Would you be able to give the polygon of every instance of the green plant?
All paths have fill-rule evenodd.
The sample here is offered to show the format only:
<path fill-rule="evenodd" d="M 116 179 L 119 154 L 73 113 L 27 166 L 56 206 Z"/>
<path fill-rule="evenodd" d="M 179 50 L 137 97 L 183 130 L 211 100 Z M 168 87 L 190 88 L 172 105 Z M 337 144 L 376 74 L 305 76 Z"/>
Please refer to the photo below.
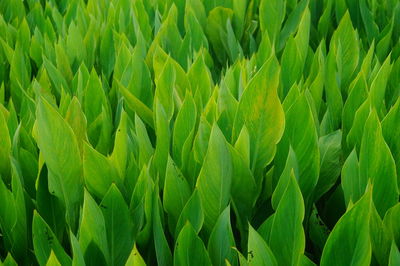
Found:
<path fill-rule="evenodd" d="M 396 0 L 337 0 L 65 0 L 1 0 L 0 6 L 0 264 L 9 265 L 300 265 L 400 265 L 400 190 L 400 3 Z"/>

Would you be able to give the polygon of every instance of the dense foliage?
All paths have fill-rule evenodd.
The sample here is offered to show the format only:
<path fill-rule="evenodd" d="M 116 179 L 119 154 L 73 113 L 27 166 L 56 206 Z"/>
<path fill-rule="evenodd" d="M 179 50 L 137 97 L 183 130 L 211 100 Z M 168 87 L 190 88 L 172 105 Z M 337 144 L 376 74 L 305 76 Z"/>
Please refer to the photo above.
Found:
<path fill-rule="evenodd" d="M 400 2 L 395 0 L 37 0 L 0 0 L 0 265 L 208 265 L 400 265 L 400 206 L 399 201 L 400 167 Z"/>

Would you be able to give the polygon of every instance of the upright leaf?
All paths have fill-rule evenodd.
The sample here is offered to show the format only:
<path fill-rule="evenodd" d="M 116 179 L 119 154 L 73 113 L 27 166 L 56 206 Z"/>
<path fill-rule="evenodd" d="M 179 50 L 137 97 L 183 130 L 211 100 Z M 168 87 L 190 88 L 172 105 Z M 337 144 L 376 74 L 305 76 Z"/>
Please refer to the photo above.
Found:
<path fill-rule="evenodd" d="M 67 220 L 72 228 L 76 228 L 78 212 L 78 207 L 82 200 L 83 192 L 82 163 L 78 143 L 75 135 L 72 129 L 56 110 L 45 100 L 41 98 L 38 103 L 36 114 L 37 120 L 37 140 L 40 151 L 49 170 L 49 191 L 60 199 L 64 204 L 67 210 Z"/>
<path fill-rule="evenodd" d="M 258 172 L 272 161 L 276 150 L 276 146 L 283 134 L 285 122 L 283 109 L 277 94 L 277 89 L 279 82 L 279 66 L 274 56 L 271 56 L 268 60 L 251 80 L 244 91 L 240 100 L 232 132 L 235 140 L 245 124 L 250 134 L 250 147 L 251 171 Z M 261 180 L 256 178 L 257 185 Z"/>
<path fill-rule="evenodd" d="M 230 196 L 232 177 L 232 163 L 228 146 L 224 137 L 217 125 L 213 125 L 212 129 L 207 152 L 196 184 L 202 204 L 205 208 L 204 209 L 205 220 L 204 221 L 205 228 L 209 233 L 214 226 L 221 212 L 225 209 L 229 202 Z"/>
<path fill-rule="evenodd" d="M 178 220 L 175 231 L 175 238 L 177 238 L 182 229 L 188 221 L 190 223 L 196 232 L 197 233 L 199 233 L 203 225 L 204 219 L 204 213 L 203 208 L 199 194 L 197 190 L 195 190 L 183 208 Z"/>
<path fill-rule="evenodd" d="M 83 147 L 83 172 L 86 186 L 90 193 L 91 193 L 100 199 L 102 199 L 109 189 L 112 183 L 121 184 L 121 181 L 117 171 L 114 166 L 109 160 L 109 159 L 85 143 Z"/>
<path fill-rule="evenodd" d="M 275 214 L 273 214 L 273 218 L 269 242 L 272 252 L 274 253 L 279 265 L 297 265 L 305 249 L 305 235 L 302 223 L 304 216 L 304 203 L 302 197 L 302 195 L 296 180 L 292 172 L 286 189 L 277 207 Z"/>
<path fill-rule="evenodd" d="M 399 265 L 400 263 L 400 254 L 399 250 L 396 245 L 394 241 L 393 240 L 391 247 L 389 259 L 389 264 L 387 265 L 392 266 Z"/>
<path fill-rule="evenodd" d="M 90 265 L 101 264 L 109 264 L 111 263 L 108 245 L 105 220 L 101 210 L 89 193 L 90 192 L 85 191 L 84 203 L 83 206 L 82 219 L 79 231 L 79 243 L 82 249 L 85 258 L 85 262 Z"/>
<path fill-rule="evenodd" d="M 334 33 L 330 45 L 330 49 L 334 51 L 336 55 L 339 59 L 341 63 L 339 67 L 341 70 L 341 88 L 343 89 L 347 87 L 350 82 L 354 72 L 358 65 L 360 49 L 359 48 L 359 44 L 357 32 L 353 28 L 350 13 L 347 11 L 341 19 L 338 27 Z"/>
<path fill-rule="evenodd" d="M 316 186 L 316 198 L 318 198 L 328 191 L 335 183 L 340 174 L 342 155 L 341 143 L 342 141 L 342 134 L 341 130 L 339 130 L 320 138 L 319 140 L 320 160 L 320 173 L 317 185 Z"/>
<path fill-rule="evenodd" d="M 366 185 L 365 180 L 360 178 L 359 169 L 359 162 L 357 156 L 356 150 L 354 148 L 348 157 L 345 162 L 342 168 L 341 175 L 341 184 L 344 194 L 346 206 L 348 206 L 350 202 L 357 202 L 365 192 Z"/>
<path fill-rule="evenodd" d="M 100 204 L 100 207 L 104 217 L 105 226 L 110 250 L 109 251 L 111 261 L 111 265 L 121 265 L 126 261 L 133 245 L 132 228 L 133 228 L 131 218 L 128 207 L 122 195 L 116 186 L 112 184 Z"/>
<path fill-rule="evenodd" d="M 395 161 L 396 165 L 397 181 L 400 187 L 400 142 L 395 140 L 397 140 L 400 138 L 400 97 L 395 104 L 389 111 L 388 113 L 382 121 L 382 133 L 385 140 L 389 147 Z"/>
<path fill-rule="evenodd" d="M 64 249 L 61 245 L 59 241 L 45 221 L 41 218 L 39 214 L 35 211 L 34 213 L 32 229 L 33 233 L 33 243 L 34 247 L 35 255 L 40 265 L 45 265 L 51 253 L 55 255 L 62 265 L 71 265 L 71 258 L 67 254 Z"/>
<path fill-rule="evenodd" d="M 169 156 L 167 164 L 166 177 L 164 186 L 163 201 L 165 210 L 168 214 L 171 232 L 174 232 L 175 227 L 178 221 L 178 219 L 191 194 L 189 185 L 178 168 Z"/>
<path fill-rule="evenodd" d="M 263 266 L 278 265 L 274 255 L 269 247 L 262 237 L 257 233 L 251 225 L 249 225 L 248 251 L 248 265 L 251 266 L 251 265 L 258 266 Z"/>
<path fill-rule="evenodd" d="M 286 120 L 286 125 L 285 133 L 279 146 L 275 159 L 276 174 L 280 174 L 284 167 L 285 159 L 289 150 L 289 144 L 292 148 L 296 155 L 298 167 L 298 181 L 306 206 L 309 202 L 313 191 L 318 182 L 320 158 L 316 128 L 310 106 L 305 94 L 303 93 L 293 101 L 291 105 L 287 109 L 285 114 Z M 290 98 L 286 98 L 284 103 L 289 105 L 290 101 Z"/>
<path fill-rule="evenodd" d="M 9 132 L 6 119 L 5 118 L 2 111 L 0 111 L 0 174 L 2 177 L 4 181 L 9 180 L 10 178 L 10 160 L 9 158 L 11 154 L 10 155 L 11 147 L 11 140 L 9 134 Z"/>
<path fill-rule="evenodd" d="M 260 27 L 263 32 L 267 32 L 270 40 L 274 43 L 280 31 L 283 21 L 285 17 L 286 5 L 285 1 L 275 1 L 261 0 L 259 10 L 260 22 Z"/>
<path fill-rule="evenodd" d="M 47 261 L 46 266 L 48 265 L 49 266 L 60 266 L 62 265 L 58 260 L 54 252 L 52 250 L 49 257 L 49 259 Z"/>
<path fill-rule="evenodd" d="M 371 245 L 369 237 L 369 222 L 371 209 L 373 206 L 371 189 L 352 207 L 342 216 L 333 229 L 328 238 L 322 254 L 321 263 L 322 266 L 334 263 L 338 263 L 342 265 L 366 265 L 370 264 L 371 256 Z"/>
<path fill-rule="evenodd" d="M 365 180 L 364 183 L 368 180 L 370 180 L 373 186 L 373 201 L 381 217 L 383 217 L 387 210 L 398 202 L 399 196 L 395 163 L 389 148 L 384 140 L 382 133 L 381 126 L 375 111 L 372 111 L 367 119 L 362 140 L 360 152 L 360 176 L 361 180 Z"/>
<path fill-rule="evenodd" d="M 207 266 L 211 266 L 211 262 L 208 254 L 204 245 L 203 241 L 197 236 L 195 231 L 190 223 L 186 223 L 179 235 L 175 245 L 174 256 L 174 266 L 187 266 L 192 265 Z"/>
<path fill-rule="evenodd" d="M 135 244 L 125 265 L 128 266 L 145 266 L 146 264 L 142 257 L 137 249 L 136 244 Z"/>
<path fill-rule="evenodd" d="M 162 206 L 158 194 L 154 194 L 153 199 L 153 235 L 156 254 L 157 260 L 158 265 L 163 265 L 167 266 L 172 264 L 172 256 L 171 251 L 169 247 L 167 239 L 164 232 L 162 221 L 162 217 L 160 211 Z M 158 189 L 155 190 L 158 191 Z"/>
<path fill-rule="evenodd" d="M 225 265 L 225 261 L 227 260 L 233 265 L 237 265 L 237 255 L 233 248 L 235 245 L 235 241 L 232 230 L 231 226 L 230 215 L 230 206 L 228 206 L 221 214 L 216 223 L 211 233 L 210 238 L 208 242 L 208 252 L 212 261 L 213 265 L 221 266 Z"/>

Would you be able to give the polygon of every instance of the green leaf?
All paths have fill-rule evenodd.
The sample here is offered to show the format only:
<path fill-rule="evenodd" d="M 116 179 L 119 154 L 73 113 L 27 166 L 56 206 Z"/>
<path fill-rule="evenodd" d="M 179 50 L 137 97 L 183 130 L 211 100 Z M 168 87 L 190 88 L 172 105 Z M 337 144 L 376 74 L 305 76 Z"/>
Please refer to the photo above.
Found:
<path fill-rule="evenodd" d="M 232 19 L 233 14 L 233 10 L 229 8 L 221 7 L 223 6 L 218 6 L 211 10 L 208 15 L 207 19 L 206 30 L 207 37 L 213 48 L 217 58 L 221 64 L 225 63 L 227 59 L 228 47 L 227 33 L 226 26 Z"/>
<path fill-rule="evenodd" d="M 46 69 L 47 72 L 52 84 L 55 89 L 54 93 L 57 99 L 58 98 L 59 99 L 63 90 L 68 90 L 69 88 L 67 83 L 65 79 L 60 72 L 53 64 L 50 60 L 43 56 L 43 64 Z"/>
<path fill-rule="evenodd" d="M 11 150 L 11 140 L 10 138 L 7 124 L 6 119 L 3 114 L 4 113 L 0 111 L 0 174 L 2 177 L 4 181 L 6 181 L 10 179 L 10 160 L 9 158 Z"/>
<path fill-rule="evenodd" d="M 327 57 L 326 70 L 325 87 L 326 99 L 327 97 L 328 112 L 327 110 L 328 118 L 327 116 L 331 129 L 335 130 L 339 128 L 341 123 L 343 104 L 343 101 L 340 89 L 340 83 L 337 82 L 337 68 L 340 68 L 335 61 L 335 55 L 332 50 Z M 329 131 L 323 133 L 331 133 Z"/>
<path fill-rule="evenodd" d="M 246 165 L 246 166 L 250 167 L 250 138 L 249 133 L 246 126 L 243 126 L 242 130 L 241 130 L 239 135 L 234 145 L 235 150 L 237 150 L 240 154 L 242 158 Z"/>
<path fill-rule="evenodd" d="M 170 141 L 170 132 L 169 121 L 165 110 L 160 102 L 156 98 L 155 107 L 155 130 L 157 137 L 156 145 L 153 159 L 152 163 L 154 164 L 159 180 L 159 186 L 164 187 L 166 168 L 169 155 Z"/>
<path fill-rule="evenodd" d="M 116 79 L 114 80 L 120 82 L 124 87 L 128 87 L 129 85 L 130 80 L 132 79 L 132 75 L 133 71 L 131 69 L 132 65 L 131 63 L 132 55 L 131 46 L 126 40 L 121 37 L 119 48 L 115 63 L 113 77 Z"/>
<path fill-rule="evenodd" d="M 220 127 L 227 139 L 232 139 L 232 129 L 238 105 L 238 102 L 233 95 L 228 87 L 223 81 L 220 88 L 218 88 L 217 111 L 219 114 L 218 123 Z M 248 131 L 247 136 L 248 138 Z"/>
<path fill-rule="evenodd" d="M 231 248 L 235 246 L 235 241 L 232 230 L 231 226 L 230 215 L 230 206 L 228 206 L 221 214 L 216 223 L 211 233 L 208 243 L 208 252 L 212 261 L 213 265 L 221 266 L 225 265 L 225 260 L 227 260 L 233 265 L 237 265 L 237 253 Z"/>
<path fill-rule="evenodd" d="M 21 47 L 19 42 L 17 42 L 13 55 L 12 60 L 10 63 L 10 93 L 17 110 L 19 110 L 21 106 L 24 96 L 24 94 L 28 87 L 30 83 L 31 66 L 26 56 L 23 48 Z"/>
<path fill-rule="evenodd" d="M 283 133 L 285 122 L 283 110 L 277 93 L 277 89 L 279 82 L 279 66 L 273 55 L 268 60 L 251 80 L 244 91 L 240 100 L 233 128 L 233 139 L 236 139 L 244 124 L 249 131 L 250 141 L 250 147 L 251 171 L 258 172 L 272 161 L 276 150 L 276 145 L 281 138 Z M 260 184 L 260 180 L 256 175 L 256 183 Z"/>
<path fill-rule="evenodd" d="M 115 136 L 114 148 L 112 153 L 110 157 L 110 161 L 112 162 L 119 174 L 121 180 L 123 181 L 125 178 L 125 172 L 127 164 L 128 158 L 128 132 L 129 128 L 128 125 L 128 116 L 126 112 L 122 110 L 121 116 L 118 127 L 116 131 Z"/>
<path fill-rule="evenodd" d="M 200 119 L 198 128 L 193 144 L 193 152 L 192 156 L 193 156 L 192 164 L 195 164 L 195 167 L 191 165 L 189 166 L 193 167 L 189 170 L 193 172 L 193 169 L 200 168 L 204 161 L 204 159 L 206 155 L 210 137 L 212 127 L 209 122 L 208 122 L 204 116 L 201 116 Z M 191 174 L 190 177 L 190 182 L 189 183 L 193 186 L 196 181 L 196 177 L 197 179 L 198 172 L 196 172 L 195 175 Z"/>
<path fill-rule="evenodd" d="M 257 67 L 260 68 L 261 68 L 263 64 L 267 61 L 273 53 L 273 47 L 271 41 L 268 36 L 268 34 L 263 34 L 262 39 L 259 46 L 258 50 L 256 54 Z M 238 65 L 237 63 L 236 66 Z"/>
<path fill-rule="evenodd" d="M 371 213 L 369 222 L 370 226 L 369 228 L 370 232 L 370 237 L 372 250 L 372 254 L 375 260 L 381 265 L 388 265 L 388 259 L 390 251 L 391 236 L 388 233 L 388 231 L 384 224 L 374 205 L 371 209 Z"/>
<path fill-rule="evenodd" d="M 175 53 L 178 51 L 180 46 L 181 46 L 182 40 L 177 24 L 178 11 L 175 4 L 170 6 L 165 6 L 170 9 L 165 11 L 165 18 L 162 24 L 153 40 L 152 46 L 156 45 L 161 44 L 166 48 L 166 51 L 170 53 L 175 57 Z M 148 56 L 152 56 L 154 54 L 151 46 L 149 50 Z"/>
<path fill-rule="evenodd" d="M 136 244 L 135 244 L 133 248 L 127 261 L 126 262 L 125 266 L 145 266 L 146 264 L 142 257 L 137 249 Z"/>
<path fill-rule="evenodd" d="M 371 258 L 371 244 L 369 238 L 369 222 L 371 209 L 373 205 L 371 189 L 369 189 L 365 195 L 341 217 L 333 229 L 328 238 L 322 254 L 321 263 L 322 266 L 334 263 L 338 263 L 341 265 L 369 265 Z"/>
<path fill-rule="evenodd" d="M 156 84 L 156 91 L 159 78 L 163 80 L 159 82 L 161 86 L 160 90 L 161 94 L 167 94 L 162 96 L 172 97 L 172 98 L 176 107 L 180 107 L 181 101 L 185 96 L 186 90 L 190 88 L 190 84 L 184 69 L 169 55 L 160 47 L 158 45 L 153 58 L 154 77 L 155 76 L 154 80 Z M 163 103 L 167 103 L 171 99 L 167 98 L 166 99 L 162 99 Z M 165 105 L 164 108 L 169 109 Z"/>
<path fill-rule="evenodd" d="M 325 49 L 325 45 L 322 41 L 316 50 L 318 51 L 315 52 L 311 66 L 310 73 L 306 81 L 306 84 L 309 84 L 309 89 L 314 101 L 316 110 L 319 113 L 321 106 L 323 89 L 326 71 L 325 70 L 325 57 L 323 51 Z"/>
<path fill-rule="evenodd" d="M 294 83 L 299 81 L 302 75 L 307 55 L 308 49 L 310 30 L 310 12 L 307 7 L 301 16 L 296 35 L 294 37 L 290 36 L 287 42 L 281 58 L 282 71 L 281 73 L 283 89 L 283 95 L 286 96 L 287 92 Z"/>
<path fill-rule="evenodd" d="M 204 210 L 204 224 L 206 232 L 211 232 L 221 212 L 225 209 L 228 204 L 230 197 L 232 178 L 232 163 L 228 145 L 222 133 L 216 124 L 211 129 L 211 134 L 207 151 L 196 185 L 203 206 L 208 206 Z"/>
<path fill-rule="evenodd" d="M 382 133 L 386 143 L 389 147 L 395 161 L 396 165 L 397 181 L 400 187 L 400 142 L 395 140 L 400 138 L 400 97 L 395 104 L 389 111 L 388 113 L 382 121 L 381 126 L 382 124 Z"/>
<path fill-rule="evenodd" d="M 73 21 L 69 26 L 68 30 L 68 34 L 66 40 L 66 49 L 70 58 L 71 61 L 75 60 L 80 63 L 86 58 L 87 50 L 82 48 L 86 48 L 81 32 L 78 25 L 76 25 Z"/>
<path fill-rule="evenodd" d="M 309 238 L 316 249 L 316 254 L 321 254 L 324 246 L 329 235 L 330 231 L 329 229 L 319 215 L 318 209 L 317 209 L 314 205 L 308 222 L 309 224 Z"/>
<path fill-rule="evenodd" d="M 370 42 L 374 39 L 376 39 L 379 33 L 379 29 L 377 25 L 374 20 L 373 13 L 368 9 L 367 2 L 366 0 L 361 0 L 360 2 L 359 0 L 360 11 L 367 35 L 368 38 Z"/>
<path fill-rule="evenodd" d="M 166 175 L 164 187 L 163 197 L 164 209 L 168 215 L 170 228 L 172 233 L 174 232 L 177 223 L 181 213 L 185 206 L 191 195 L 191 191 L 188 183 L 180 171 L 175 164 L 173 160 L 169 157 L 167 162 Z"/>
<path fill-rule="evenodd" d="M 174 125 L 172 140 L 172 152 L 174 159 L 178 165 L 182 165 L 185 159 L 188 154 L 185 154 L 185 142 L 192 142 L 194 137 L 194 131 L 195 129 L 197 116 L 195 103 L 191 94 L 187 93 L 185 99 L 177 115 Z"/>
<path fill-rule="evenodd" d="M 361 71 L 350 85 L 349 90 L 349 94 L 347 99 L 344 104 L 343 108 L 342 117 L 342 124 L 343 138 L 347 137 L 352 127 L 357 111 L 366 99 L 368 94 L 367 93 L 367 85 L 366 81 L 365 76 Z M 349 148 L 346 141 L 342 143 L 347 145 L 345 148 Z"/>
<path fill-rule="evenodd" d="M 0 197 L 3 208 L 0 208 L 0 224 L 2 229 L 2 233 L 4 237 L 4 246 L 11 250 L 9 251 L 15 253 L 15 248 L 13 248 L 14 236 L 13 228 L 14 228 L 17 222 L 17 214 L 15 201 L 11 192 L 7 188 L 2 180 L 0 180 Z"/>
<path fill-rule="evenodd" d="M 49 257 L 49 259 L 47 261 L 46 266 L 60 266 L 62 265 L 58 260 L 54 252 L 52 250 Z"/>
<path fill-rule="evenodd" d="M 11 158 L 12 172 L 11 187 L 14 200 L 15 204 L 16 216 L 16 224 L 12 227 L 13 241 L 13 248 L 15 251 L 14 253 L 16 257 L 22 257 L 21 261 L 26 259 L 28 244 L 28 240 L 31 237 L 27 235 L 30 234 L 31 230 L 28 231 L 28 222 L 27 219 L 29 219 L 28 212 L 31 211 L 26 208 L 31 206 L 26 200 L 25 196 L 25 192 L 23 186 L 23 181 L 21 172 L 20 167 L 17 161 L 13 158 Z"/>
<path fill-rule="evenodd" d="M 166 265 L 164 266 L 172 265 L 172 255 L 168 243 L 167 239 L 164 233 L 162 221 L 163 217 L 159 215 L 164 214 L 159 210 L 162 210 L 161 202 L 158 194 L 154 194 L 153 199 L 153 235 L 156 254 L 157 260 L 157 265 Z M 158 189 L 156 186 L 156 192 Z"/>
<path fill-rule="evenodd" d="M 10 253 L 8 253 L 6 258 L 5 259 L 2 263 L 3 266 L 18 266 L 17 262 L 14 259 Z"/>
<path fill-rule="evenodd" d="M 153 111 L 142 102 L 135 96 L 128 91 L 124 86 L 117 81 L 116 81 L 118 85 L 119 90 L 123 96 L 127 105 L 129 109 L 133 110 L 138 116 L 152 128 L 154 128 L 153 113 Z"/>
<path fill-rule="evenodd" d="M 78 241 L 71 231 L 70 234 L 70 238 L 72 254 L 73 254 L 72 263 L 73 266 L 83 266 L 87 265 L 85 263 L 83 254 L 80 246 Z"/>
<path fill-rule="evenodd" d="M 149 161 L 154 152 L 154 150 L 149 138 L 149 135 L 146 129 L 145 125 L 137 115 L 135 115 L 135 128 L 136 138 L 138 143 L 137 143 L 139 151 L 138 161 L 139 167 L 143 167 L 144 164 L 148 164 Z"/>
<path fill-rule="evenodd" d="M 155 98 L 154 106 L 156 106 L 156 101 L 158 101 L 165 110 L 166 116 L 168 121 L 171 119 L 174 112 L 174 87 L 176 79 L 176 73 L 171 62 L 173 60 L 168 57 L 167 61 L 166 61 L 162 70 L 159 76 L 155 81 L 156 85 Z"/>
<path fill-rule="evenodd" d="M 276 210 L 280 201 L 282 198 L 285 192 L 290 181 L 290 180 L 292 173 L 293 173 L 295 177 L 298 177 L 298 164 L 295 152 L 294 151 L 290 145 L 289 150 L 289 152 L 287 157 L 285 167 L 280 177 L 279 178 L 278 182 L 272 195 L 271 201 L 272 207 Z"/>
<path fill-rule="evenodd" d="M 83 191 L 82 164 L 78 143 L 75 135 L 72 129 L 56 110 L 45 99 L 41 98 L 38 103 L 36 114 L 37 119 L 36 124 L 37 133 L 36 138 L 41 153 L 49 171 L 49 191 L 61 200 L 64 204 L 67 210 L 67 220 L 70 226 L 74 229 L 77 224 L 78 210 L 79 205 L 82 201 Z M 70 167 L 65 167 L 67 165 Z"/>
<path fill-rule="evenodd" d="M 189 36 L 191 42 L 188 47 L 196 51 L 200 50 L 203 47 L 208 49 L 208 42 L 202 25 L 205 25 L 206 16 L 202 2 L 197 0 L 193 0 L 186 3 L 185 16 L 184 16 L 186 32 L 185 38 Z M 183 56 L 190 56 L 187 50 Z"/>
<path fill-rule="evenodd" d="M 111 26 L 111 24 L 108 24 L 105 29 L 102 35 L 103 36 L 100 43 L 100 61 L 103 73 L 104 73 L 107 78 L 109 78 L 114 67 L 115 59 L 115 54 L 114 41 L 113 34 Z"/>
<path fill-rule="evenodd" d="M 149 240 L 146 238 L 150 237 L 150 230 L 152 227 L 152 219 L 151 221 L 153 204 L 152 203 L 153 199 L 152 196 L 153 196 L 152 192 L 154 188 L 154 184 L 149 173 L 149 170 L 147 166 L 144 166 L 141 171 L 132 194 L 130 205 L 130 210 L 132 214 L 134 225 L 133 235 L 136 241 L 142 241 Z"/>
<path fill-rule="evenodd" d="M 251 266 L 251 265 L 258 266 L 263 266 L 278 265 L 274 255 L 269 247 L 262 237 L 257 233 L 251 225 L 249 225 L 249 229 L 248 250 L 248 265 Z"/>
<path fill-rule="evenodd" d="M 213 86 L 213 82 L 211 74 L 206 64 L 206 55 L 203 49 L 198 55 L 194 62 L 190 67 L 187 75 L 191 86 L 192 93 L 193 95 L 200 94 L 201 104 L 197 103 L 197 110 L 201 110 L 205 106 L 209 99 L 212 93 Z M 184 98 L 188 97 L 189 102 L 190 104 L 191 97 L 187 96 Z"/>
<path fill-rule="evenodd" d="M 341 144 L 342 140 L 342 134 L 341 130 L 338 130 L 319 139 L 320 161 L 320 175 L 315 190 L 315 198 L 318 198 L 327 192 L 331 188 L 335 185 L 336 181 L 340 175 L 342 154 Z"/>
<path fill-rule="evenodd" d="M 205 247 L 203 241 L 197 236 L 195 231 L 190 223 L 186 223 L 180 233 L 178 237 L 175 245 L 174 256 L 174 266 L 187 266 L 192 265 L 207 266 L 211 266 L 211 262 Z"/>
<path fill-rule="evenodd" d="M 388 210 L 383 220 L 384 225 L 388 233 L 391 237 L 396 243 L 396 245 L 399 245 L 400 241 L 400 228 L 398 227 L 398 223 L 400 219 L 400 205 L 398 202 L 397 204 Z"/>
<path fill-rule="evenodd" d="M 284 135 L 278 147 L 278 151 L 275 157 L 276 174 L 279 175 L 283 171 L 284 165 L 289 149 L 289 145 L 292 147 L 297 159 L 298 169 L 298 181 L 306 206 L 308 206 L 312 192 L 317 184 L 319 173 L 320 156 L 318 146 L 317 132 L 315 127 L 314 120 L 309 103 L 306 97 L 306 94 L 303 93 L 294 100 L 290 106 L 290 98 L 285 99 L 285 105 L 288 105 L 285 115 L 286 119 L 286 127 Z"/>
<path fill-rule="evenodd" d="M 304 217 L 304 203 L 302 197 L 302 195 L 293 172 L 292 172 L 286 189 L 277 207 L 275 214 L 273 214 L 273 219 L 271 227 L 271 231 L 269 240 L 269 244 L 273 253 L 274 253 L 279 265 L 294 265 L 298 264 L 302 254 L 304 253 L 305 247 L 305 236 L 302 224 Z"/>
<path fill-rule="evenodd" d="M 308 256 L 302 255 L 300 259 L 299 265 L 304 266 L 315 266 L 316 264 L 307 257 Z"/>
<path fill-rule="evenodd" d="M 358 36 L 357 32 L 353 28 L 350 13 L 347 11 L 341 19 L 339 25 L 334 33 L 330 44 L 330 48 L 339 59 L 339 64 L 338 68 L 341 69 L 340 75 L 341 77 L 341 88 L 344 89 L 348 86 L 355 71 L 358 65 L 360 51 L 359 44 Z"/>
<path fill-rule="evenodd" d="M 242 231 L 247 226 L 247 222 L 250 218 L 257 198 L 258 189 L 252 173 L 251 172 L 249 167 L 246 163 L 239 151 L 231 147 L 230 149 L 233 167 L 232 183 L 231 194 L 232 199 L 234 208 L 237 212 L 237 216 L 239 216 L 240 220 L 237 220 L 238 228 L 242 228 Z"/>
<path fill-rule="evenodd" d="M 382 108 L 384 107 L 385 95 L 387 87 L 387 85 L 390 74 L 392 68 L 390 55 L 389 55 L 384 62 L 373 80 L 370 87 L 370 93 L 371 105 L 375 107 L 378 114 L 381 114 Z"/>
<path fill-rule="evenodd" d="M 73 97 L 67 111 L 65 119 L 69 124 L 74 132 L 75 136 L 76 136 L 81 154 L 82 156 L 83 148 L 83 143 L 88 141 L 87 134 L 87 121 L 85 116 L 82 110 L 81 105 L 79 101 L 76 97 Z"/>
<path fill-rule="evenodd" d="M 128 207 L 122 195 L 116 186 L 112 184 L 100 204 L 100 207 L 103 214 L 109 247 L 110 257 L 112 265 L 121 265 L 127 260 L 133 244 L 132 229 L 132 222 Z"/>
<path fill-rule="evenodd" d="M 346 206 L 349 206 L 349 203 L 358 201 L 364 193 L 367 183 L 365 183 L 366 180 L 360 178 L 359 167 L 359 162 L 357 156 L 356 150 L 354 148 L 348 157 L 345 162 L 342 168 L 341 175 L 341 184 L 344 194 Z"/>
<path fill-rule="evenodd" d="M 355 147 L 358 152 L 360 149 L 363 132 L 365 124 L 370 112 L 371 106 L 371 101 L 369 96 L 362 104 L 357 110 L 355 113 L 353 124 L 346 138 L 348 149 L 351 149 Z"/>
<path fill-rule="evenodd" d="M 177 238 L 182 229 L 188 221 L 196 232 L 197 233 L 199 233 L 203 225 L 204 219 L 204 213 L 203 208 L 199 194 L 197 190 L 194 190 L 194 191 L 189 199 L 183 208 L 178 220 L 175 231 L 175 238 Z"/>
<path fill-rule="evenodd" d="M 400 254 L 399 250 L 396 245 L 394 241 L 393 240 L 391 247 L 389 259 L 389 264 L 387 265 L 392 266 L 399 265 L 400 263 Z"/>
<path fill-rule="evenodd" d="M 249 1 L 247 0 L 241 1 L 243 0 L 233 0 L 233 4 L 232 2 L 234 14 L 233 17 L 233 28 L 235 29 L 235 33 L 236 37 L 240 40 L 243 34 L 245 23 L 247 7 Z"/>
<path fill-rule="evenodd" d="M 73 77 L 73 74 L 71 68 L 70 63 L 67 56 L 65 52 L 65 47 L 59 44 L 56 44 L 55 46 L 56 60 L 57 68 L 61 73 L 64 77 L 68 84 L 72 81 Z"/>
<path fill-rule="evenodd" d="M 138 32 L 138 38 L 137 43 L 130 58 L 129 62 L 126 66 L 122 74 L 121 81 L 123 84 L 127 86 L 128 90 L 147 106 L 151 107 L 153 100 L 153 90 L 151 89 L 153 86 L 151 78 L 151 74 L 148 67 L 145 63 L 146 45 L 143 39 L 139 37 L 141 36 Z"/>
<path fill-rule="evenodd" d="M 385 27 L 381 32 L 379 37 L 380 39 L 378 43 L 377 44 L 377 55 L 379 59 L 383 61 L 384 59 L 388 54 L 391 43 L 393 28 L 393 20 L 392 20 L 388 22 L 388 23 Z"/>
<path fill-rule="evenodd" d="M 280 31 L 281 26 L 285 17 L 286 7 L 286 1 L 282 1 L 276 0 L 275 1 L 261 0 L 259 8 L 260 23 L 260 27 L 262 32 L 267 32 L 272 43 L 274 43 Z"/>
<path fill-rule="evenodd" d="M 44 265 L 48 260 L 51 253 L 55 253 L 52 255 L 55 255 L 62 265 L 71 265 L 71 258 L 67 254 L 54 233 L 53 233 L 51 229 L 38 213 L 35 210 L 33 217 L 32 232 L 33 230 L 33 240 L 34 252 L 37 259 L 40 265 Z"/>
<path fill-rule="evenodd" d="M 298 27 L 306 9 L 308 5 L 309 1 L 307 0 L 303 0 L 299 2 L 298 2 L 296 6 L 294 7 L 292 12 L 289 14 L 283 27 L 281 31 L 280 32 L 278 43 L 276 47 L 276 51 L 281 51 L 286 44 L 287 43 L 287 39 L 295 32 Z M 309 29 L 304 29 L 307 30 Z"/>
<path fill-rule="evenodd" d="M 97 74 L 95 69 L 92 69 L 85 91 L 84 101 L 83 104 L 86 117 L 89 125 L 92 124 L 102 111 L 103 106 L 105 103 L 105 93 L 100 79 Z"/>
<path fill-rule="evenodd" d="M 83 207 L 82 215 L 82 219 L 79 230 L 79 244 L 81 247 L 85 258 L 85 262 L 92 265 L 98 263 L 105 264 L 110 264 L 110 257 L 108 244 L 106 230 L 106 226 L 104 217 L 101 210 L 97 204 L 87 191 L 85 190 L 84 202 Z"/>
<path fill-rule="evenodd" d="M 85 143 L 83 147 L 83 174 L 85 179 L 85 183 L 88 191 L 100 199 L 102 199 L 109 189 L 112 183 L 121 184 L 121 180 L 118 174 L 117 170 L 110 161 L 109 159 Z"/>
<path fill-rule="evenodd" d="M 366 184 L 369 179 L 373 187 L 373 197 L 374 203 L 381 217 L 383 217 L 387 210 L 398 202 L 399 196 L 395 163 L 389 148 L 383 138 L 381 127 L 378 117 L 375 111 L 372 111 L 367 119 L 362 140 L 360 152 L 360 178 Z"/>
<path fill-rule="evenodd" d="M 65 220 L 65 207 L 63 206 L 63 202 L 49 192 L 48 185 L 48 181 L 47 176 L 44 175 L 44 170 L 38 173 L 39 175 L 36 181 L 36 207 L 40 215 L 46 222 L 51 228 L 55 235 L 60 239 L 64 233 L 66 221 Z"/>

